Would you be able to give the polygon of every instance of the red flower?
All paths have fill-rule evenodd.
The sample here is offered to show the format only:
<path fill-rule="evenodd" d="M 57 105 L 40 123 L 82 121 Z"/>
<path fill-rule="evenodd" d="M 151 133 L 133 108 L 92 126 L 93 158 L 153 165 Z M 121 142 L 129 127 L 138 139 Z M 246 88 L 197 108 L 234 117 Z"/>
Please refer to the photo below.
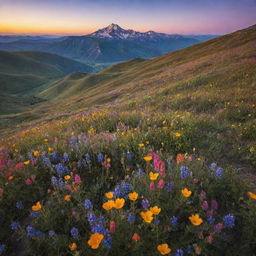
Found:
<path fill-rule="evenodd" d="M 134 233 L 132 237 L 132 240 L 136 242 L 140 240 L 140 236 L 136 233 Z"/>

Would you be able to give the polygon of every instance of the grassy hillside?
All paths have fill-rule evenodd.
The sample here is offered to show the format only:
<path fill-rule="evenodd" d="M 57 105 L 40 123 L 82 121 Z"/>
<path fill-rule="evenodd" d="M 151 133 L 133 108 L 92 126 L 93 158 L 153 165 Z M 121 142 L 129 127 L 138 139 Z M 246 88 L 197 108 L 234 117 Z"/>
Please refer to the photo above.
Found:
<path fill-rule="evenodd" d="M 124 256 L 139 255 L 226 255 L 255 255 L 256 183 L 255 173 L 256 161 L 256 58 L 255 53 L 256 25 L 246 29 L 150 60 L 139 59 L 115 65 L 96 74 L 73 73 L 52 83 L 41 86 L 39 96 L 46 100 L 24 112 L 2 116 L 0 120 L 2 135 L 0 153 L 0 227 L 0 249 L 8 255 L 96 255 L 120 255 Z"/>

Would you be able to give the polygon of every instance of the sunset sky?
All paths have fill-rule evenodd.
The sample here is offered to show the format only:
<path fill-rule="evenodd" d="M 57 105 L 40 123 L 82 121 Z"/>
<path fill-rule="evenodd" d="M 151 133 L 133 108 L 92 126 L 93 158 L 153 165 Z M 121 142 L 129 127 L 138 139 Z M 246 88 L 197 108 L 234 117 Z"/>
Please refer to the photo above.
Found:
<path fill-rule="evenodd" d="M 256 0 L 0 0 L 0 33 L 3 34 L 23 33 L 28 34 L 64 34 L 81 35 L 89 33 L 113 23 L 117 23 L 122 27 L 126 29 L 130 28 L 140 31 L 154 30 L 159 32 L 187 34 L 223 34 L 247 27 L 256 23 Z"/>

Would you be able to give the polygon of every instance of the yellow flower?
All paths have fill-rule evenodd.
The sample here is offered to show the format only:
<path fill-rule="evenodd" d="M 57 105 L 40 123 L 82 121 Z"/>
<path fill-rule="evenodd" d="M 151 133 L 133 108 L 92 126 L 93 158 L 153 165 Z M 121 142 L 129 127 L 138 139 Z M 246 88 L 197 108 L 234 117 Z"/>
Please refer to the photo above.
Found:
<path fill-rule="evenodd" d="M 30 160 L 23 162 L 24 165 L 29 165 L 30 164 Z"/>
<path fill-rule="evenodd" d="M 71 195 L 65 195 L 64 198 L 65 201 L 70 201 L 71 197 Z"/>
<path fill-rule="evenodd" d="M 151 223 L 153 219 L 153 213 L 150 211 L 144 211 L 146 212 L 141 212 L 140 214 L 143 219 L 146 223 Z"/>
<path fill-rule="evenodd" d="M 106 194 L 105 192 L 105 197 L 109 199 L 112 199 L 114 195 L 113 194 L 112 192 L 107 192 Z"/>
<path fill-rule="evenodd" d="M 138 193 L 136 192 L 132 192 L 134 193 L 129 193 L 128 196 L 131 201 L 133 201 L 137 200 L 138 196 Z"/>
<path fill-rule="evenodd" d="M 153 206 L 155 207 L 151 207 L 150 210 L 154 215 L 158 215 L 160 212 L 161 210 L 162 209 L 157 206 Z"/>
<path fill-rule="evenodd" d="M 66 175 L 64 178 L 66 180 L 68 180 L 72 177 L 70 175 Z"/>
<path fill-rule="evenodd" d="M 47 137 L 45 140 L 44 138 L 44 142 L 47 143 L 48 141 Z"/>
<path fill-rule="evenodd" d="M 169 244 L 164 243 L 166 244 L 161 244 L 157 246 L 157 250 L 162 254 L 160 255 L 166 255 L 170 253 L 171 251 L 171 250 L 168 245 Z"/>
<path fill-rule="evenodd" d="M 198 226 L 202 224 L 203 222 L 203 221 L 199 216 L 199 214 L 197 214 L 190 216 L 189 219 L 194 226 Z"/>
<path fill-rule="evenodd" d="M 32 206 L 32 210 L 35 211 L 40 211 L 42 207 L 39 201 L 34 205 Z"/>
<path fill-rule="evenodd" d="M 77 249 L 77 244 L 76 243 L 72 243 L 69 245 L 69 249 L 72 251 Z"/>
<path fill-rule="evenodd" d="M 125 200 L 123 198 L 119 199 L 120 198 L 116 199 L 113 207 L 117 209 L 121 209 L 124 205 L 125 204 Z"/>
<path fill-rule="evenodd" d="M 144 159 L 147 163 L 148 162 L 152 160 L 152 156 L 145 156 Z"/>
<path fill-rule="evenodd" d="M 113 200 L 108 200 L 107 202 L 103 203 L 102 207 L 106 210 L 107 210 L 107 211 L 112 209 L 113 208 L 115 204 Z"/>
<path fill-rule="evenodd" d="M 160 173 L 156 173 L 150 172 L 149 174 L 151 182 L 152 181 L 154 181 L 158 178 L 159 174 Z"/>
<path fill-rule="evenodd" d="M 144 147 L 144 145 L 145 144 L 141 143 L 137 145 L 140 147 Z"/>
<path fill-rule="evenodd" d="M 97 249 L 99 246 L 101 242 L 104 237 L 103 235 L 98 233 L 95 233 L 91 235 L 89 240 L 88 241 L 88 246 L 89 244 L 92 249 Z"/>
<path fill-rule="evenodd" d="M 108 158 L 105 160 L 109 163 L 112 161 L 110 160 L 112 159 Z"/>
<path fill-rule="evenodd" d="M 48 151 L 51 152 L 53 151 L 53 148 L 49 147 L 48 146 Z"/>
<path fill-rule="evenodd" d="M 36 158 L 39 154 L 39 151 L 33 151 L 34 158 L 35 156 Z"/>
<path fill-rule="evenodd" d="M 248 196 L 251 197 L 251 198 L 256 200 L 256 194 L 255 194 L 251 192 L 247 192 Z"/>
<path fill-rule="evenodd" d="M 177 132 L 175 134 L 176 137 L 180 137 L 181 135 L 181 133 Z"/>
<path fill-rule="evenodd" d="M 191 196 L 192 192 L 193 191 L 191 191 L 186 188 L 185 188 L 181 190 L 183 196 L 187 198 Z"/>

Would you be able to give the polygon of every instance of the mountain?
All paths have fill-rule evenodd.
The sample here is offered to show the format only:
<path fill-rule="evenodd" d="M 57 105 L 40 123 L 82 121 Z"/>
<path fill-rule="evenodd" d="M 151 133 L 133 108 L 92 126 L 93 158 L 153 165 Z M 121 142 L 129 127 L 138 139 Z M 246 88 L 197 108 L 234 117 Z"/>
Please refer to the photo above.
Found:
<path fill-rule="evenodd" d="M 143 33 L 135 31 L 130 29 L 126 30 L 116 24 L 112 24 L 91 34 L 83 36 L 72 36 L 57 38 L 45 38 L 38 37 L 32 40 L 30 37 L 20 38 L 16 38 L 19 40 L 5 41 L 10 39 L 6 38 L 1 40 L 0 36 L 0 50 L 15 51 L 28 50 L 48 52 L 81 61 L 81 62 L 93 64 L 105 64 L 109 65 L 112 63 L 124 61 L 136 58 L 152 58 L 173 51 L 198 43 L 201 40 L 179 35 L 171 35 L 150 31 Z"/>

